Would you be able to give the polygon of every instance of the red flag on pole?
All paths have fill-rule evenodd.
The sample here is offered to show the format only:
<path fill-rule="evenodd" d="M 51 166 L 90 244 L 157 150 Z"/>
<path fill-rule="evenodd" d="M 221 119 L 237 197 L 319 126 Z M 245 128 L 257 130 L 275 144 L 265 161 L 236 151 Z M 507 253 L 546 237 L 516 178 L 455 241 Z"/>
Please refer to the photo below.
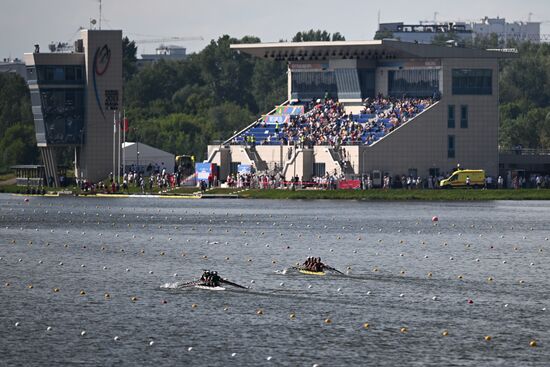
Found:
<path fill-rule="evenodd" d="M 122 122 L 122 126 L 121 127 L 123 131 L 127 132 L 129 128 L 128 122 L 128 118 L 124 118 Z"/>

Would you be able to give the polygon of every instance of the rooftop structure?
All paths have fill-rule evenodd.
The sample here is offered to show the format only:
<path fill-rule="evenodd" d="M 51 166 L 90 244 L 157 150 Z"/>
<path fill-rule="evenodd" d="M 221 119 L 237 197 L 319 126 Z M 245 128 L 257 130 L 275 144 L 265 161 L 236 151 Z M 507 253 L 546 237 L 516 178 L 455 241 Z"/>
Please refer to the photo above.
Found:
<path fill-rule="evenodd" d="M 418 24 L 406 24 L 402 22 L 382 23 L 379 26 L 378 33 L 389 38 L 394 38 L 404 42 L 423 43 L 429 44 L 433 42 L 438 35 L 442 35 L 452 37 L 455 41 L 462 42 L 472 41 L 477 37 L 488 37 L 495 33 L 499 40 L 505 44 L 507 41 L 512 40 L 523 42 L 528 41 L 538 43 L 541 41 L 540 27 L 540 22 L 523 21 L 507 22 L 505 18 L 493 18 L 485 17 L 479 21 L 467 22 L 460 21 L 452 22 L 421 22 Z"/>

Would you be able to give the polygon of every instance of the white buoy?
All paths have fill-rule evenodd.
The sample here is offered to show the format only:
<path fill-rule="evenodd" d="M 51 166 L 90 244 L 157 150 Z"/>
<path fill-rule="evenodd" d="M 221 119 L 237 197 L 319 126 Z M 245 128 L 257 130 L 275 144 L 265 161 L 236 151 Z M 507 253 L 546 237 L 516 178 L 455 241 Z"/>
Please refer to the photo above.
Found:
<path fill-rule="evenodd" d="M 84 336 L 88 333 L 84 330 L 82 331 L 81 331 L 80 335 L 83 336 Z"/>
<path fill-rule="evenodd" d="M 272 358 L 272 356 L 269 356 L 265 359 L 268 361 L 270 361 Z"/>
<path fill-rule="evenodd" d="M 20 326 L 20 322 L 16 322 L 15 325 L 15 327 L 19 327 Z"/>
<path fill-rule="evenodd" d="M 119 336 L 115 336 L 114 339 L 114 341 L 119 341 L 120 340 Z"/>
<path fill-rule="evenodd" d="M 193 347 L 190 347 L 187 349 L 190 353 L 193 349 Z"/>
<path fill-rule="evenodd" d="M 432 299 L 432 300 L 437 301 L 438 299 L 438 297 L 437 296 L 433 296 Z"/>
<path fill-rule="evenodd" d="M 404 294 L 400 294 L 399 297 L 404 297 Z"/>
<path fill-rule="evenodd" d="M 232 352 L 231 357 L 235 357 L 236 355 L 236 353 L 233 353 Z"/>
<path fill-rule="evenodd" d="M 367 293 L 367 295 L 371 295 L 371 291 L 367 291 L 366 295 Z"/>
<path fill-rule="evenodd" d="M 283 286 L 284 286 L 284 282 L 282 282 L 278 285 Z"/>
<path fill-rule="evenodd" d="M 312 285 L 308 285 L 308 289 L 311 289 L 312 287 Z"/>
<path fill-rule="evenodd" d="M 154 341 L 151 340 L 149 343 L 149 346 L 153 346 L 154 345 Z"/>

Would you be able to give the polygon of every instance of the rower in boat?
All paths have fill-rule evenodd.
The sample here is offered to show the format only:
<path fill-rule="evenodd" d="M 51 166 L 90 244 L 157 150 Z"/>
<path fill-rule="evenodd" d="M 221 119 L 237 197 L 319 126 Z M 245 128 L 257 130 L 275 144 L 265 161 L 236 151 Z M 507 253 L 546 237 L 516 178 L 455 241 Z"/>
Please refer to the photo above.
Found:
<path fill-rule="evenodd" d="M 321 258 L 320 257 L 316 258 L 312 257 L 308 257 L 302 266 L 304 269 L 315 272 L 321 272 L 325 269 L 326 265 L 325 264 L 321 262 Z"/>
<path fill-rule="evenodd" d="M 329 270 L 334 271 L 340 274 L 344 274 L 343 273 L 332 267 L 327 265 L 322 262 L 320 257 L 308 257 L 306 260 L 299 269 L 301 271 L 305 271 L 314 273 L 318 273 L 318 275 L 323 275 L 325 274 L 325 270 Z"/>
<path fill-rule="evenodd" d="M 216 271 L 210 271 L 206 270 L 201 277 L 200 280 L 202 283 L 202 285 L 213 287 L 217 287 L 220 286 L 221 277 L 218 275 Z"/>
<path fill-rule="evenodd" d="M 205 286 L 214 288 L 221 287 L 221 283 L 234 286 L 240 288 L 246 289 L 246 287 L 240 285 L 224 279 L 218 275 L 217 271 L 213 271 L 205 270 L 200 278 L 199 283 L 194 285 Z"/>

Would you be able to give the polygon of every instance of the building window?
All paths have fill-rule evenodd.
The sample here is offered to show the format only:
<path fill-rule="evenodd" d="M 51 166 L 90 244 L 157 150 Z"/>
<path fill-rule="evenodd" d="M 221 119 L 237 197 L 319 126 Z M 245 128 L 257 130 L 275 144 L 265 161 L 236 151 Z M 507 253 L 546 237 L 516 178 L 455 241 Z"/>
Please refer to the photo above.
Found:
<path fill-rule="evenodd" d="M 468 106 L 466 105 L 462 105 L 461 108 L 461 112 L 460 127 L 466 129 L 464 128 L 468 128 Z"/>
<path fill-rule="evenodd" d="M 452 91 L 453 95 L 492 95 L 492 69 L 452 69 Z"/>
<path fill-rule="evenodd" d="M 388 95 L 396 97 L 401 97 L 405 96 L 410 97 L 433 97 L 439 90 L 439 69 L 407 69 L 405 70 L 390 70 L 388 73 Z"/>
<path fill-rule="evenodd" d="M 453 105 L 448 105 L 448 128 L 455 128 L 455 106 Z"/>
<path fill-rule="evenodd" d="M 314 166 L 313 175 L 317 177 L 321 177 L 325 175 L 326 171 L 325 163 L 315 163 Z"/>
<path fill-rule="evenodd" d="M 448 138 L 448 158 L 455 158 L 455 136 L 453 135 L 449 135 Z"/>
<path fill-rule="evenodd" d="M 84 91 L 81 89 L 46 89 L 40 88 L 40 100 L 38 101 L 36 97 L 30 97 L 33 102 L 33 107 L 38 107 L 35 105 L 39 102 L 42 108 L 45 137 L 48 144 L 57 145 L 82 144 L 84 136 Z"/>
<path fill-rule="evenodd" d="M 40 83 L 51 84 L 79 84 L 83 83 L 83 67 L 80 65 L 69 65 L 61 66 L 41 65 L 36 66 L 38 80 Z"/>
<path fill-rule="evenodd" d="M 334 71 L 295 71 L 291 73 L 291 93 L 293 99 L 302 99 L 321 98 L 328 94 L 329 97 L 335 98 L 338 94 L 336 75 Z"/>

